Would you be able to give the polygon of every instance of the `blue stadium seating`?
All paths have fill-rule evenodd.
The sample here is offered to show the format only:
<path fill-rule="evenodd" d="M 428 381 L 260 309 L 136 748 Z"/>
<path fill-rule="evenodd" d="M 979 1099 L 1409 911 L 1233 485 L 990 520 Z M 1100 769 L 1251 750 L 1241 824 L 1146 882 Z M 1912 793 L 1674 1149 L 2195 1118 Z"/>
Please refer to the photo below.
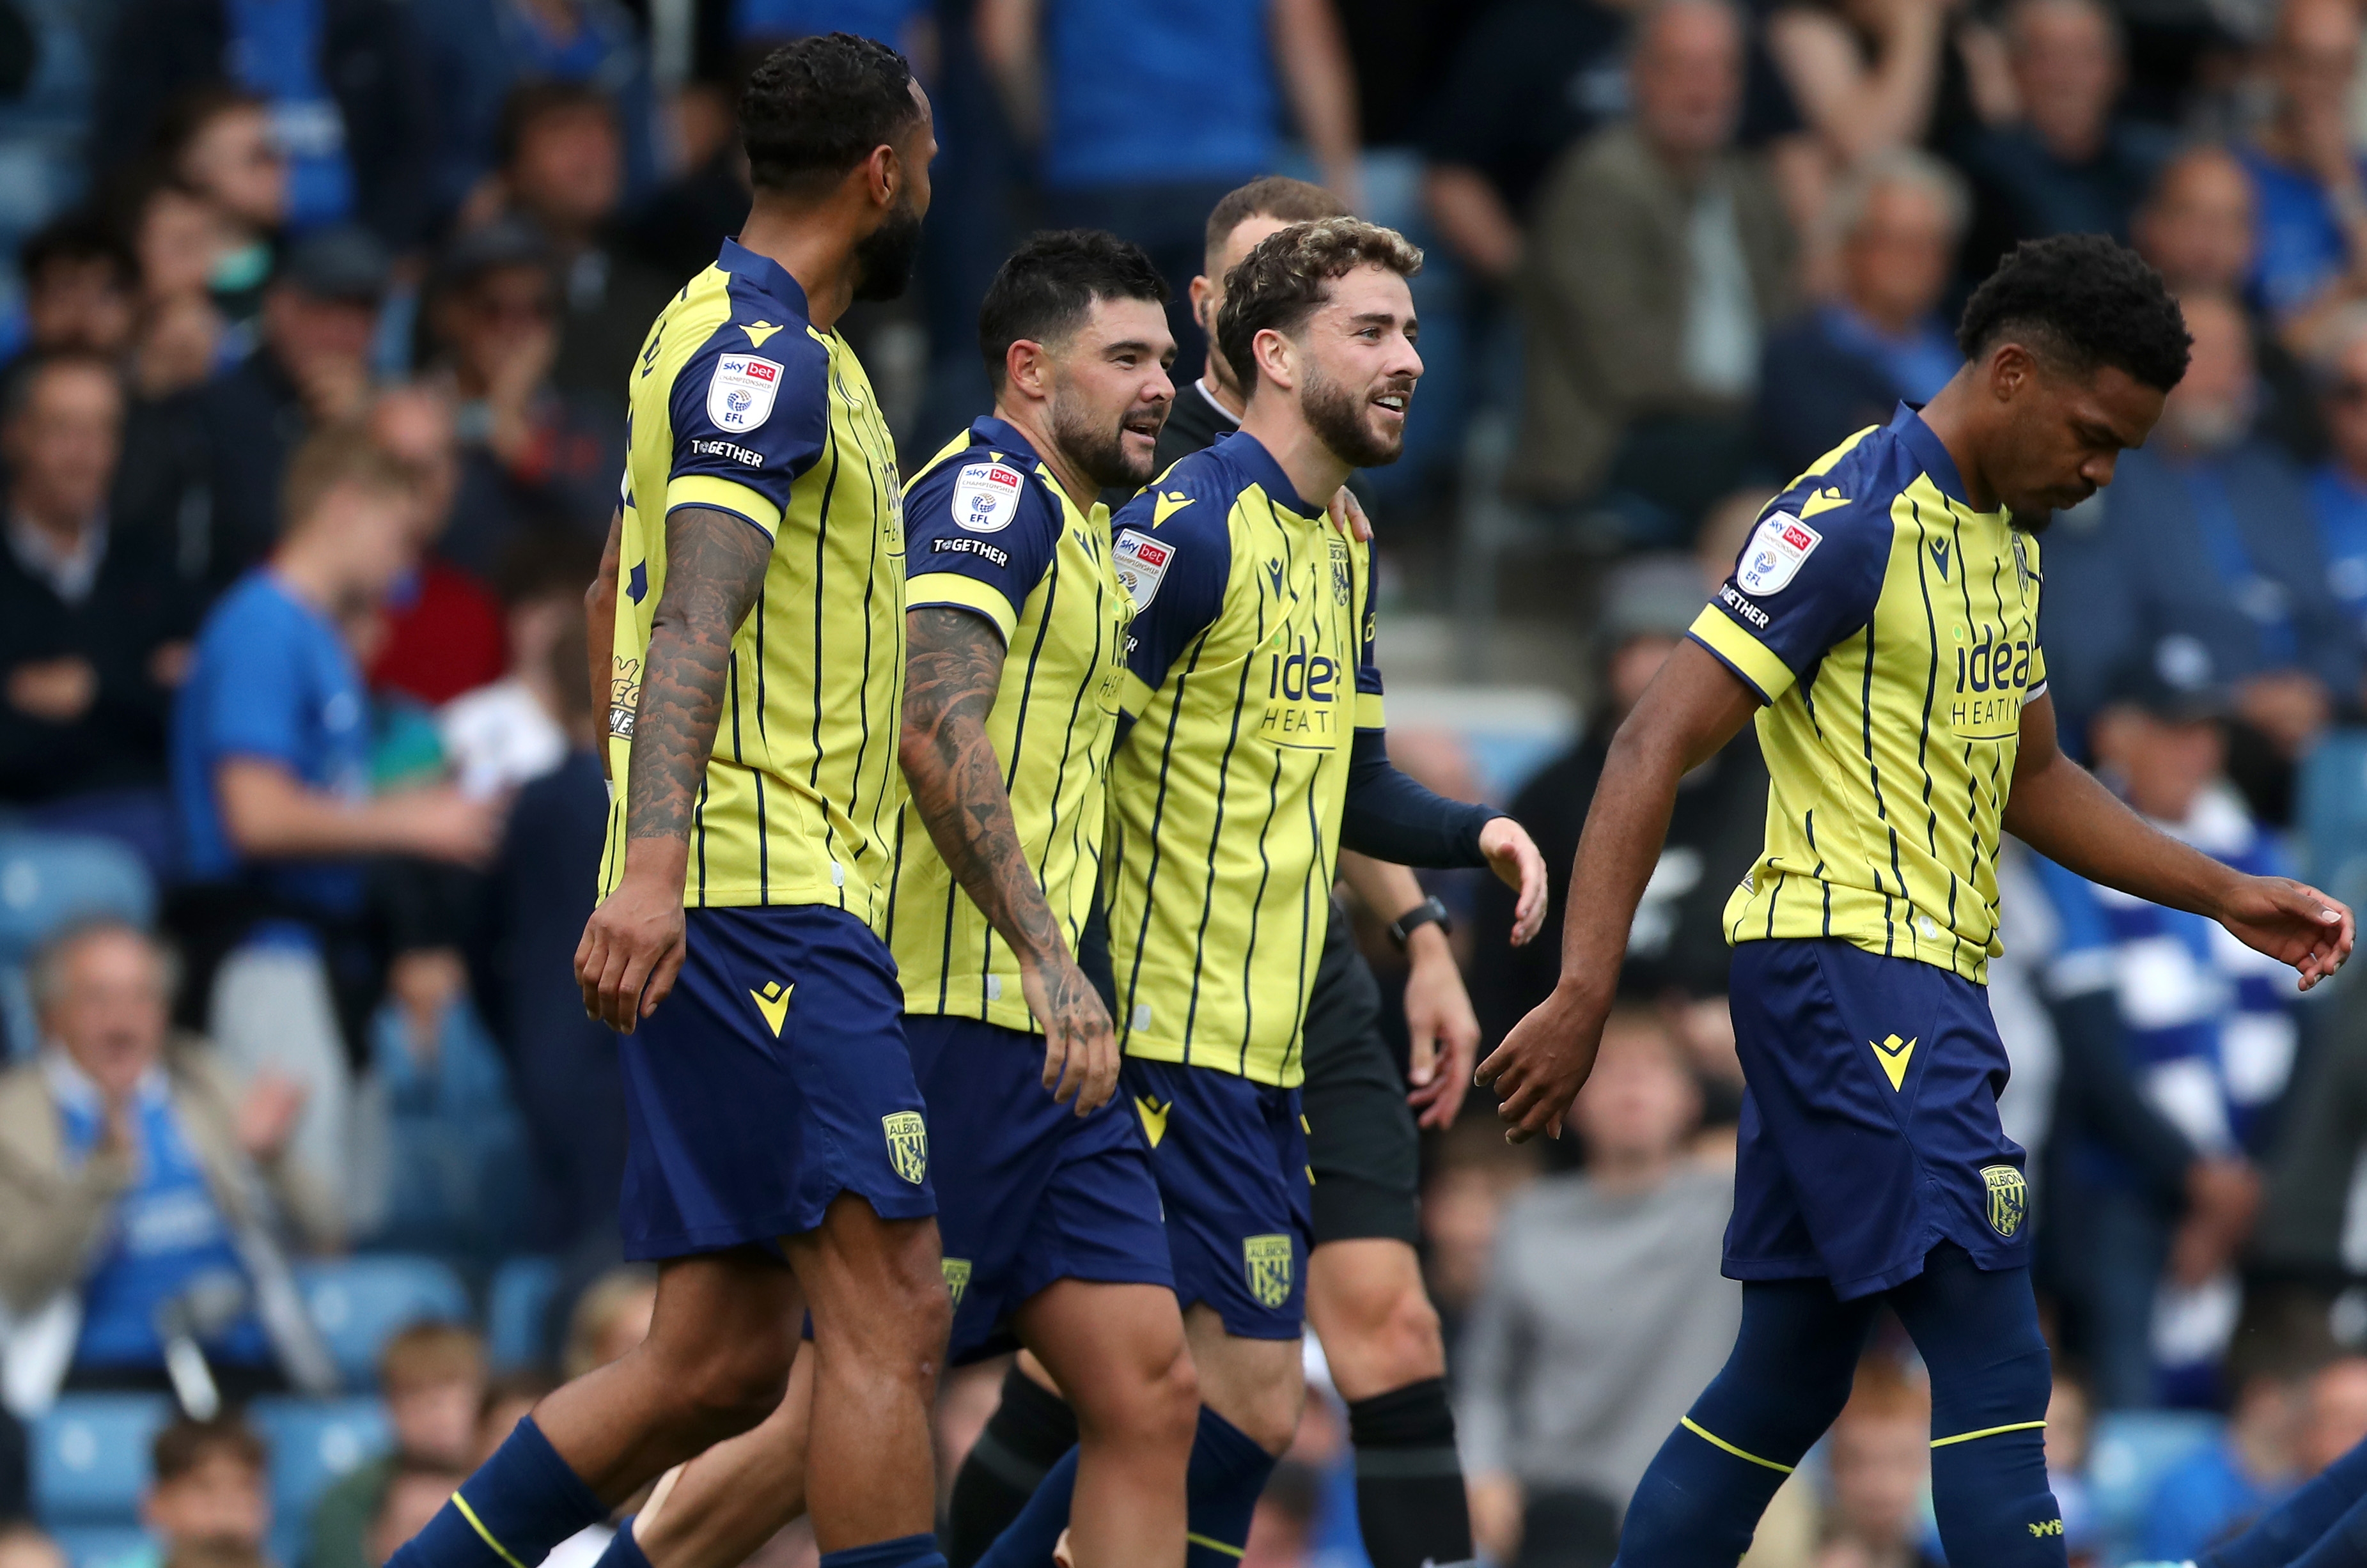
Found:
<path fill-rule="evenodd" d="M 2217 1416 L 2194 1411 L 2120 1411 L 2097 1416 L 2088 1470 L 2098 1526 L 2110 1548 L 2131 1542 L 2143 1520 L 2145 1511 L 2164 1472 L 2217 1437 L 2224 1424 Z M 2108 1550 L 2107 1562 L 2122 1561 Z"/>
<path fill-rule="evenodd" d="M 379 1353 L 386 1341 L 404 1327 L 420 1321 L 471 1322 L 469 1296 L 459 1276 L 447 1265 L 434 1258 L 397 1255 L 379 1255 L 300 1263 L 297 1269 L 299 1286 L 347 1385 L 361 1388 L 374 1387 Z"/>
<path fill-rule="evenodd" d="M 152 1549 L 153 1544 L 145 1531 L 135 1526 L 109 1525 L 57 1526 L 50 1530 L 73 1568 L 111 1568 Z"/>
<path fill-rule="evenodd" d="M 36 1421 L 32 1437 L 32 1500 L 36 1515 L 47 1524 L 124 1527 L 134 1523 L 139 1500 L 150 1476 L 150 1445 L 156 1432 L 172 1418 L 172 1402 L 159 1394 L 67 1394 Z"/>
<path fill-rule="evenodd" d="M 557 1259 L 537 1256 L 518 1256 L 503 1262 L 493 1276 L 489 1293 L 486 1331 L 489 1361 L 496 1372 L 518 1371 L 538 1366 L 549 1359 L 547 1326 L 549 1310 L 560 1283 L 561 1267 Z"/>
<path fill-rule="evenodd" d="M 2303 875 L 2335 897 L 2355 902 L 2367 891 L 2367 729 L 2335 729 L 2323 738 L 2303 762 L 2296 786 L 2296 822 L 2306 850 Z"/>
<path fill-rule="evenodd" d="M 322 1492 L 352 1469 L 390 1449 L 393 1438 L 384 1409 L 375 1398 L 314 1400 L 266 1396 L 249 1405 L 246 1417 L 269 1445 L 274 1521 L 270 1557 L 278 1563 L 300 1562 L 311 1512 Z"/>

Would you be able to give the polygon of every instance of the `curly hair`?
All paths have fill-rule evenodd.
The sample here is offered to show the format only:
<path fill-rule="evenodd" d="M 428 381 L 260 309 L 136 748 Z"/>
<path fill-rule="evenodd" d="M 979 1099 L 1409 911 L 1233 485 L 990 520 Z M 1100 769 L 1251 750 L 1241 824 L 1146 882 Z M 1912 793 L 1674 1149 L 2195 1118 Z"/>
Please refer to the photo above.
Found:
<path fill-rule="evenodd" d="M 1137 299 L 1165 306 L 1170 290 L 1152 260 L 1138 246 L 1103 231 L 1079 230 L 1040 231 L 1025 242 L 1000 267 L 981 301 L 979 330 L 980 350 L 997 388 L 1003 382 L 1009 347 L 1017 341 L 1050 342 L 1078 329 L 1096 300 Z"/>
<path fill-rule="evenodd" d="M 1294 333 L 1329 297 L 1331 283 L 1359 266 L 1373 265 L 1410 278 L 1421 269 L 1422 252 L 1395 231 L 1348 216 L 1297 224 L 1276 231 L 1259 243 L 1226 277 L 1226 296 L 1217 324 L 1217 348 L 1243 389 L 1256 385 L 1253 341 L 1263 330 Z"/>
<path fill-rule="evenodd" d="M 740 101 L 739 118 L 753 185 L 759 190 L 793 191 L 837 179 L 906 129 L 921 113 L 910 92 L 913 77 L 908 62 L 893 48 L 844 31 L 802 38 L 772 51 L 753 70 Z"/>
<path fill-rule="evenodd" d="M 2177 385 L 2186 371 L 2191 340 L 2180 308 L 2157 273 L 2133 251 L 2103 234 L 2067 234 L 2024 242 L 2015 248 L 1969 299 L 1958 326 L 1957 344 L 1967 359 L 1976 359 L 2007 338 L 2021 338 L 2032 350 L 2083 373 L 2109 365 L 2165 393 Z"/>

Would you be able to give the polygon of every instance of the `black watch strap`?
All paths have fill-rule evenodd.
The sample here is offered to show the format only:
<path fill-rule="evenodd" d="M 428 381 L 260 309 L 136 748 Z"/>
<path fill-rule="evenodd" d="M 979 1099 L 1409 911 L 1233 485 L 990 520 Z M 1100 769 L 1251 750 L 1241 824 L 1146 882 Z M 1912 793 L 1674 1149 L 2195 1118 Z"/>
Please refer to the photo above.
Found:
<path fill-rule="evenodd" d="M 1421 927 L 1435 923 L 1444 934 L 1452 934 L 1452 921 L 1447 908 L 1436 896 L 1428 897 L 1391 923 L 1387 929 L 1391 940 L 1400 952 L 1405 949 L 1412 933 Z"/>

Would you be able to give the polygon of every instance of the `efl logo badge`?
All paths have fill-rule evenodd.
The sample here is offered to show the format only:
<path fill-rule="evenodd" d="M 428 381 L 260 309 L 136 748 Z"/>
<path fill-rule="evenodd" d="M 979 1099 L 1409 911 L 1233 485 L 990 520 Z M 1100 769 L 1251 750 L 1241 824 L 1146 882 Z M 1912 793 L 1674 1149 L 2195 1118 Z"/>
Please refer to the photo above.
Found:
<path fill-rule="evenodd" d="M 2023 1220 L 2027 1208 L 2027 1185 L 2022 1171 L 2007 1164 L 1984 1168 L 1981 1173 L 1987 1189 L 1988 1221 L 2001 1237 L 2010 1238 L 2015 1235 Z"/>
<path fill-rule="evenodd" d="M 784 368 L 781 363 L 748 355 L 726 354 L 718 359 L 708 392 L 707 410 L 710 421 L 720 429 L 742 432 L 752 431 L 765 423 L 773 409 Z"/>
<path fill-rule="evenodd" d="M 1121 530 L 1113 547 L 1112 557 L 1116 573 L 1127 592 L 1137 615 L 1148 607 L 1156 595 L 1173 558 L 1173 547 L 1134 529 Z"/>
<path fill-rule="evenodd" d="M 881 1118 L 893 1168 L 900 1178 L 916 1186 L 925 1179 L 927 1165 L 927 1140 L 923 1119 L 919 1112 L 899 1111 Z"/>
<path fill-rule="evenodd" d="M 1792 581 L 1803 563 L 1821 542 L 1822 534 L 1789 513 L 1774 512 L 1761 522 L 1744 550 L 1735 581 L 1745 593 L 1760 598 L 1781 591 Z"/>
<path fill-rule="evenodd" d="M 990 534 L 1007 527 L 1014 515 L 1024 479 L 1017 470 L 998 463 L 975 463 L 962 468 L 957 478 L 951 506 L 953 520 L 967 531 Z"/>
<path fill-rule="evenodd" d="M 1255 1299 L 1265 1307 L 1278 1310 L 1288 1302 L 1292 1290 L 1293 1242 L 1289 1235 L 1276 1234 L 1244 1237 L 1243 1247 L 1249 1285 Z"/>
<path fill-rule="evenodd" d="M 947 1257 L 941 1259 L 942 1271 L 954 1308 L 957 1311 L 961 1306 L 968 1284 L 971 1279 L 973 1269 L 971 1260 Z"/>

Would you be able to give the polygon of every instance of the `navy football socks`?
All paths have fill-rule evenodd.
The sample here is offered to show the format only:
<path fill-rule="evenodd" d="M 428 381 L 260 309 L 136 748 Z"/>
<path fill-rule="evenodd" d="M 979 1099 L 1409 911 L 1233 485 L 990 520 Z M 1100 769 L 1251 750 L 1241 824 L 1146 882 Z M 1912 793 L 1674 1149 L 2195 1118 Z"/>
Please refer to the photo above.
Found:
<path fill-rule="evenodd" d="M 652 1568 L 652 1564 L 638 1544 L 632 1530 L 637 1515 L 629 1517 L 619 1523 L 616 1533 L 595 1563 L 595 1568 Z"/>
<path fill-rule="evenodd" d="M 1025 1376 L 1014 1363 L 1004 1378 L 1001 1402 L 957 1472 L 946 1511 L 943 1542 L 950 1568 L 971 1568 L 1021 1514 L 1055 1465 L 1078 1443 L 1078 1426 L 1073 1413 L 1060 1397 Z"/>
<path fill-rule="evenodd" d="M 606 1517 L 610 1510 L 554 1450 L 529 1416 L 520 1419 L 510 1437 L 437 1512 L 426 1527 L 391 1558 L 388 1568 L 534 1568 L 556 1545 Z"/>
<path fill-rule="evenodd" d="M 1246 1542 L 1254 1506 L 1277 1461 L 1238 1428 L 1205 1405 L 1201 1407 L 1187 1477 L 1187 1568 L 1236 1568 Z M 1049 1472 L 1018 1517 L 978 1561 L 975 1568 L 1048 1568 L 1059 1534 L 1067 1528 L 1074 1489 L 1078 1454 L 1073 1447 Z"/>
<path fill-rule="evenodd" d="M 2352 1533 L 2367 1528 L 2367 1515 L 2359 1505 L 2367 1495 L 2367 1443 L 2362 1443 L 2343 1455 L 2242 1534 L 2203 1553 L 2197 1560 L 2198 1568 L 2287 1568 L 2333 1530 L 2339 1519 Z M 2352 1557 L 2309 1558 L 2311 1568 L 2333 1568 L 2334 1563 L 2367 1564 L 2367 1552 L 2355 1548 Z"/>
<path fill-rule="evenodd" d="M 934 1534 L 921 1533 L 822 1554 L 819 1560 L 819 1568 L 946 1568 Z"/>

